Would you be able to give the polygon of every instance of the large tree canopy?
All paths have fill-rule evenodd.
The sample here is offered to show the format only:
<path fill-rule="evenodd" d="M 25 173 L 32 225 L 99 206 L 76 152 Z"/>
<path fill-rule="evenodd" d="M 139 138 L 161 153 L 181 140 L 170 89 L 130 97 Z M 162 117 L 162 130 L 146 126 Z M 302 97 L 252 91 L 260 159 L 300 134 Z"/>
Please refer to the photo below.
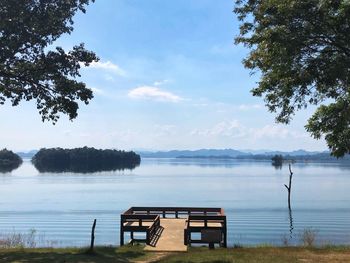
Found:
<path fill-rule="evenodd" d="M 93 97 L 92 91 L 86 87 L 84 83 L 76 80 L 80 76 L 79 71 L 81 64 L 87 66 L 98 59 L 94 53 L 85 49 L 83 44 L 77 45 L 71 51 L 66 52 L 60 47 L 53 48 L 52 43 L 65 33 L 70 34 L 73 29 L 73 22 L 72 18 L 77 11 L 85 12 L 85 6 L 89 4 L 90 0 L 0 0 L 0 104 L 4 104 L 7 99 L 15 106 L 22 100 L 34 100 L 43 120 L 49 120 L 55 123 L 61 113 L 67 114 L 70 119 L 76 119 L 79 100 L 87 104 Z"/>
<path fill-rule="evenodd" d="M 237 0 L 235 12 L 241 22 L 239 35 L 236 39 L 236 44 L 241 43 L 250 48 L 250 52 L 243 64 L 254 72 L 257 70 L 262 74 L 257 86 L 252 90 L 253 96 L 263 96 L 270 112 L 277 112 L 276 121 L 283 123 L 289 123 L 296 110 L 305 108 L 309 105 L 319 105 L 314 115 L 310 118 L 306 127 L 313 137 L 318 139 L 324 136 L 333 155 L 339 157 L 350 152 L 350 0 Z"/>

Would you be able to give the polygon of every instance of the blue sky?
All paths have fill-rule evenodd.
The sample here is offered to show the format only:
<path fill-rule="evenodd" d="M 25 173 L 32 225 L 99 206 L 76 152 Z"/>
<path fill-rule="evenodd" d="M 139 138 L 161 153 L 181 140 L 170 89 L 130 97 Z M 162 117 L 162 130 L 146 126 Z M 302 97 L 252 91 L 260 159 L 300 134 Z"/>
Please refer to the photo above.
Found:
<path fill-rule="evenodd" d="M 139 149 L 159 150 L 213 148 L 260 149 L 291 150 L 303 148 L 310 150 L 326 150 L 326 145 L 323 140 L 315 141 L 305 131 L 304 126 L 308 117 L 312 114 L 314 108 L 299 112 L 289 126 L 274 123 L 274 114 L 269 113 L 264 106 L 263 98 L 253 98 L 249 90 L 254 87 L 259 76 L 250 76 L 249 71 L 240 63 L 248 51 L 244 48 L 233 44 L 234 38 L 238 33 L 238 22 L 233 12 L 233 0 L 179 0 L 175 1 L 153 0 L 142 1 L 130 0 L 99 0 L 89 6 L 86 14 L 77 14 L 74 18 L 74 33 L 63 36 L 54 44 L 69 50 L 73 45 L 84 42 L 87 48 L 96 52 L 100 58 L 99 62 L 82 70 L 82 79 L 94 92 L 95 97 L 88 106 L 80 105 L 78 118 L 72 122 L 64 115 L 55 126 L 47 122 L 43 123 L 33 103 L 24 102 L 15 108 L 8 105 L 0 107 L 1 128 L 0 132 L 1 146 L 16 150 L 26 150 L 44 147 L 67 147 L 92 146 L 100 148 Z"/>

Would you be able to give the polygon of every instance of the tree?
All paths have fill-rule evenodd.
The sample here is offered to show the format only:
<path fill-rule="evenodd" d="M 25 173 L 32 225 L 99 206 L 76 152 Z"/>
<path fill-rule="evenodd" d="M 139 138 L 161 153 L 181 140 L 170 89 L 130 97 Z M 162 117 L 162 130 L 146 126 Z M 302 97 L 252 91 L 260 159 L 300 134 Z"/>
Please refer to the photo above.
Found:
<path fill-rule="evenodd" d="M 75 46 L 68 53 L 61 47 L 52 48 L 52 44 L 63 34 L 70 34 L 73 29 L 73 16 L 79 10 L 85 13 L 85 6 L 89 4 L 90 0 L 1 0 L 0 6 L 0 104 L 4 104 L 7 99 L 14 106 L 18 105 L 21 100 L 35 100 L 43 121 L 47 120 L 55 123 L 59 117 L 59 113 L 67 114 L 70 120 L 76 118 L 79 100 L 87 104 L 93 97 L 92 91 L 82 82 L 76 80 L 80 75 L 79 70 L 82 65 L 87 66 L 94 61 L 98 61 L 97 56 L 92 52 L 85 49 L 83 44 Z"/>
<path fill-rule="evenodd" d="M 277 154 L 275 155 L 271 158 L 272 162 L 272 165 L 277 167 L 281 167 L 283 163 L 284 158 L 282 157 L 284 156 L 280 155 Z"/>
<path fill-rule="evenodd" d="M 1 151 L 0 149 L 0 173 L 6 172 L 10 172 L 15 169 L 19 167 L 22 163 L 22 161 L 21 157 L 11 151 L 10 151 L 6 149 L 2 149 Z"/>
<path fill-rule="evenodd" d="M 338 158 L 350 152 L 350 0 L 265 0 L 236 0 L 235 12 L 241 22 L 239 35 L 235 40 L 236 44 L 242 43 L 250 49 L 250 53 L 243 62 L 245 66 L 255 72 L 259 69 L 261 76 L 256 87 L 252 89 L 253 96 L 264 97 L 268 111 L 277 112 L 276 122 L 288 124 L 297 110 L 313 105 L 319 106 L 306 125 L 306 129 L 314 138 L 319 139 L 324 136 L 332 154 Z"/>

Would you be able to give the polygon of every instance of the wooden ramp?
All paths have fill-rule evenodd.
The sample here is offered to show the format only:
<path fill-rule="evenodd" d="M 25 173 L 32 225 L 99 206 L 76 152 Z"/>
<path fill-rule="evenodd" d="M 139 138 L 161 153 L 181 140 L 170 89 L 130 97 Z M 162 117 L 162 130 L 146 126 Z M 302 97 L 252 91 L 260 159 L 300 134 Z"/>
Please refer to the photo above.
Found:
<path fill-rule="evenodd" d="M 184 243 L 184 231 L 185 227 L 186 219 L 177 219 L 171 218 L 165 219 L 160 219 L 160 223 L 161 227 L 160 230 L 156 236 L 155 240 L 151 241 L 153 246 L 147 245 L 144 250 L 146 251 L 165 252 L 187 252 L 187 247 Z"/>

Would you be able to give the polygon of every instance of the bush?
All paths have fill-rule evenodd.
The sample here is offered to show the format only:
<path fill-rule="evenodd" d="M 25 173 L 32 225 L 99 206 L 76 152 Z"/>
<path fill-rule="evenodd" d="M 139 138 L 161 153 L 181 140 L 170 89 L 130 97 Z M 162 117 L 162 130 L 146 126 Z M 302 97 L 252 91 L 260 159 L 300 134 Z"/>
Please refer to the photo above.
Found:
<path fill-rule="evenodd" d="M 36 231 L 35 229 L 31 229 L 27 234 L 17 233 L 13 233 L 5 235 L 0 236 L 0 248 L 35 248 L 37 244 L 36 239 Z"/>
<path fill-rule="evenodd" d="M 301 241 L 304 246 L 310 246 L 308 247 L 314 246 L 314 244 L 316 240 L 317 233 L 318 231 L 311 228 L 306 228 L 301 235 Z"/>

